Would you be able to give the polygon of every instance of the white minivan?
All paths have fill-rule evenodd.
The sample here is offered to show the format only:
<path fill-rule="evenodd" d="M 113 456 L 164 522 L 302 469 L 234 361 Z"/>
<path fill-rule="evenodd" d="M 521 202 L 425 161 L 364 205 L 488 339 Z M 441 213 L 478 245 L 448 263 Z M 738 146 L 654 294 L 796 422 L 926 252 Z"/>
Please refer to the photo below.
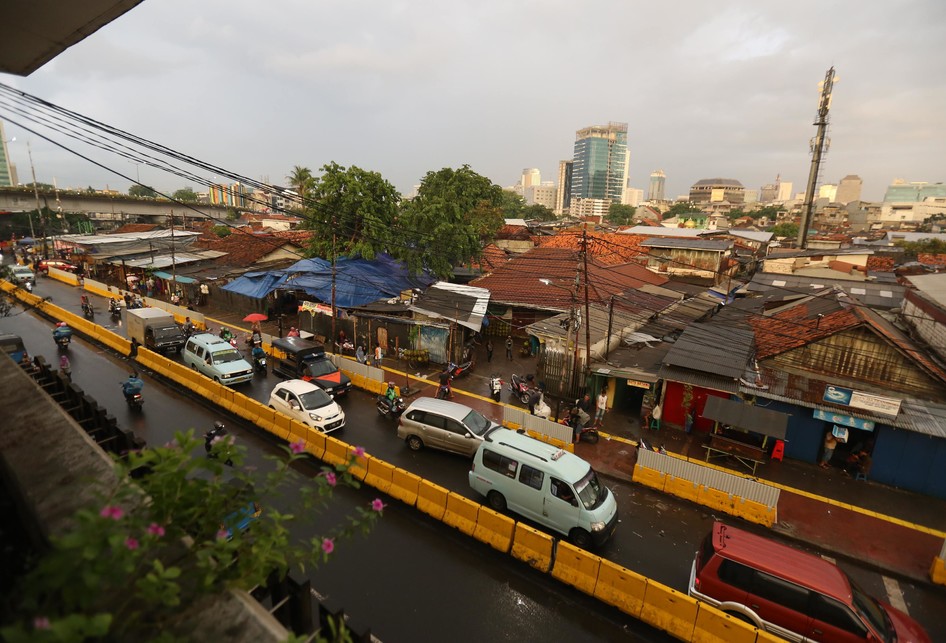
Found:
<path fill-rule="evenodd" d="M 601 483 L 589 463 L 573 454 L 520 433 L 506 429 L 496 429 L 489 434 L 477 449 L 469 475 L 469 486 L 484 496 L 492 509 L 502 512 L 507 508 L 529 519 L 567 536 L 572 543 L 583 548 L 601 545 L 612 536 L 618 521 L 617 504 L 613 493 Z"/>
<path fill-rule="evenodd" d="M 249 381 L 253 376 L 253 367 L 243 357 L 241 353 L 228 342 L 215 335 L 208 333 L 201 333 L 190 337 L 186 343 L 182 355 L 182 359 L 185 364 L 215 381 L 226 385 L 230 385 Z"/>

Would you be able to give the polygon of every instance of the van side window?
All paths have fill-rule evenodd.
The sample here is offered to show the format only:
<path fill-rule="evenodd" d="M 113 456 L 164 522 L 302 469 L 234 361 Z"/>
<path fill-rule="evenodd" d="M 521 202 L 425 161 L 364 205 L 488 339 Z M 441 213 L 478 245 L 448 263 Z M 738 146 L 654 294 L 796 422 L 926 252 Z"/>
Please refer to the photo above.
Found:
<path fill-rule="evenodd" d="M 810 616 L 814 619 L 854 634 L 860 638 L 866 638 L 867 630 L 863 623 L 843 604 L 833 599 L 817 593 L 812 593 L 812 602 Z"/>
<path fill-rule="evenodd" d="M 753 594 L 774 603 L 802 613 L 807 613 L 809 590 L 795 584 L 756 570 L 752 593 Z"/>
<path fill-rule="evenodd" d="M 550 490 L 552 495 L 574 506 L 578 505 L 570 485 L 554 477 L 550 477 Z"/>
<path fill-rule="evenodd" d="M 445 421 L 446 429 L 447 431 L 461 436 L 465 436 L 469 432 L 464 425 L 457 421 L 446 417 Z"/>
<path fill-rule="evenodd" d="M 515 478 L 516 470 L 518 466 L 518 462 L 488 449 L 484 449 L 482 457 L 484 466 L 499 473 L 511 478 Z"/>
<path fill-rule="evenodd" d="M 753 570 L 747 566 L 728 559 L 723 558 L 720 563 L 718 573 L 719 578 L 728 584 L 747 592 L 752 591 L 752 586 Z"/>
<path fill-rule="evenodd" d="M 544 478 L 544 473 L 530 466 L 523 464 L 520 471 L 519 477 L 519 481 L 524 484 L 538 490 L 542 489 Z"/>

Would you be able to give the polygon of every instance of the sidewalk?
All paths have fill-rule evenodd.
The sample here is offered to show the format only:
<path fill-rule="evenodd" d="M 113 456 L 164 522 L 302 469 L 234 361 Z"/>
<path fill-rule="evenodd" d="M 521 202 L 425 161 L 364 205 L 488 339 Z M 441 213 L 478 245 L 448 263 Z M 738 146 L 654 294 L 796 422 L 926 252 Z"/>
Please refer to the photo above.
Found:
<path fill-rule="evenodd" d="M 766 463 L 756 471 L 757 478 L 781 487 L 776 532 L 835 555 L 861 561 L 886 573 L 930 584 L 929 570 L 934 558 L 939 555 L 946 533 L 946 500 L 905 491 L 870 481 L 855 481 L 836 469 L 825 470 L 812 463 L 787 460 Z M 536 358 L 519 356 L 517 343 L 512 359 L 507 359 L 503 342 L 495 337 L 492 362 L 486 362 L 485 339 L 477 348 L 477 365 L 472 373 L 454 382 L 455 399 L 494 418 L 502 415 L 499 405 L 489 399 L 489 376 L 496 372 L 505 381 L 502 402 L 521 407 L 507 388 L 511 374 L 535 374 Z M 612 409 L 605 417 L 602 439 L 596 444 L 581 443 L 575 446 L 575 453 L 590 462 L 599 473 L 626 482 L 631 482 L 641 430 L 638 419 Z M 704 462 L 703 435 L 664 427 L 658 431 L 646 430 L 645 439 L 695 462 Z M 245 333 L 250 327 L 240 315 L 227 312 L 211 302 L 199 308 L 216 333 L 222 324 Z M 422 372 L 410 371 L 411 396 L 435 396 L 440 365 L 432 364 Z M 387 356 L 382 363 L 388 378 L 402 388 L 407 384 L 406 364 Z M 278 336 L 278 325 L 274 320 L 261 323 L 264 332 Z M 296 323 L 296 317 L 285 317 L 283 332 Z M 554 414 L 557 405 L 549 400 Z"/>

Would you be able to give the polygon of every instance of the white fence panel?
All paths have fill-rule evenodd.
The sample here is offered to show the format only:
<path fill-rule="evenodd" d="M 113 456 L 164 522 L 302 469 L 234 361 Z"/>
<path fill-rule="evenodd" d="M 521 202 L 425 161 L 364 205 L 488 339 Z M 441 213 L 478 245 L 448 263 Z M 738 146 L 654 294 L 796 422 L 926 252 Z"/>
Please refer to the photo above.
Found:
<path fill-rule="evenodd" d="M 526 410 L 509 406 L 505 406 L 503 412 L 503 422 L 518 425 L 527 430 L 534 431 L 548 437 L 556 439 L 566 443 L 572 443 L 572 428 L 546 419 L 532 415 Z"/>

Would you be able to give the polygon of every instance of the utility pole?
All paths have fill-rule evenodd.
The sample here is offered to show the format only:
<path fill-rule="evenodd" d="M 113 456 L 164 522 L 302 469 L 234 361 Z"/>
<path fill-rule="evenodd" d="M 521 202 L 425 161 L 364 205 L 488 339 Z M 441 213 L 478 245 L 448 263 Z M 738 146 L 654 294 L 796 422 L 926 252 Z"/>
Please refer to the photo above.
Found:
<path fill-rule="evenodd" d="M 34 188 L 34 192 L 36 204 L 36 208 L 38 216 L 41 216 L 39 197 L 34 165 L 32 159 L 30 141 L 27 140 L 29 160 L 30 159 L 31 170 Z M 35 234 L 31 215 L 28 215 L 30 226 L 31 237 L 35 239 Z M 44 245 L 45 243 L 45 236 L 44 238 Z"/>
<path fill-rule="evenodd" d="M 582 241 L 582 247 L 584 278 L 584 297 L 585 319 L 584 321 L 586 345 L 585 350 L 584 387 L 587 387 L 588 379 L 590 371 L 590 350 L 591 346 L 590 339 L 590 311 L 588 281 L 588 252 L 587 223 L 583 230 Z"/>
<path fill-rule="evenodd" d="M 797 244 L 800 249 L 806 249 L 808 229 L 811 222 L 815 193 L 822 157 L 831 142 L 826 136 L 828 121 L 828 115 L 835 76 L 834 66 L 826 72 L 824 80 L 821 84 L 821 92 L 818 111 L 814 123 L 817 127 L 816 135 L 810 142 L 812 160 L 806 190 L 805 202 L 797 238 Z"/>
<path fill-rule="evenodd" d="M 172 271 L 172 294 L 177 291 L 176 270 L 175 249 L 174 226 L 174 222 L 173 209 L 170 215 L 171 247 Z"/>
<path fill-rule="evenodd" d="M 336 244 L 337 236 L 335 222 L 335 216 L 333 212 L 332 219 L 332 227 L 333 231 L 332 240 L 332 273 L 331 296 L 331 337 L 329 346 L 333 346 L 337 340 L 336 327 L 336 261 L 337 255 Z M 370 340 L 368 348 L 370 351 Z"/>

